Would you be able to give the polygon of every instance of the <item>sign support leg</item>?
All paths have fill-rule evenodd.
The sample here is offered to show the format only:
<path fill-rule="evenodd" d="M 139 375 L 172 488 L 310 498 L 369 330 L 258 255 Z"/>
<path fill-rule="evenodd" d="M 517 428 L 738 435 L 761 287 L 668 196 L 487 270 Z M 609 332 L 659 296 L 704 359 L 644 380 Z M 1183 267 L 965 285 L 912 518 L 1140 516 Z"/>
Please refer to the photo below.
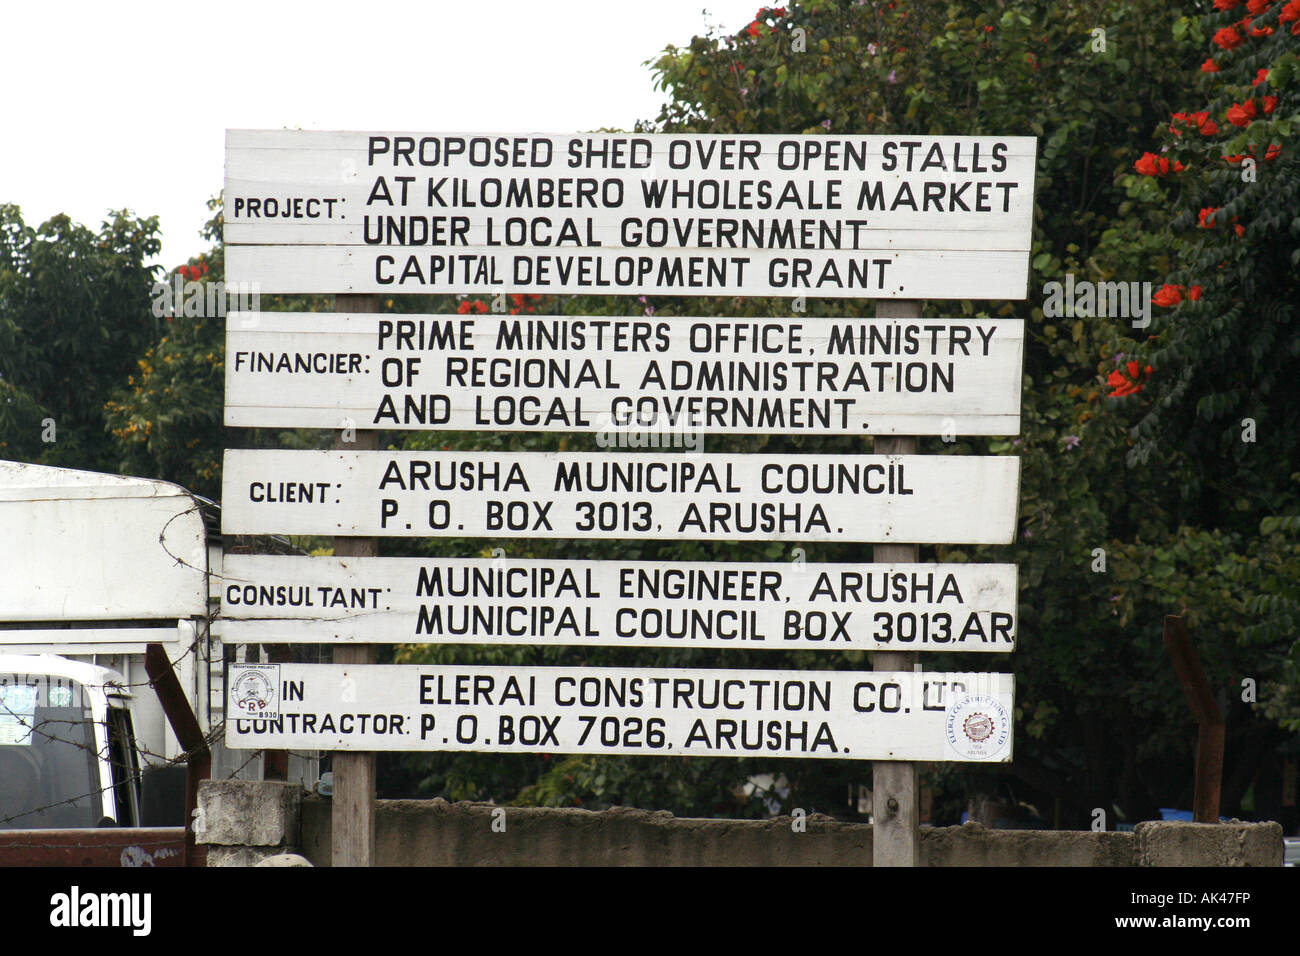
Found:
<path fill-rule="evenodd" d="M 331 827 L 332 867 L 369 867 L 374 865 L 375 831 L 374 807 L 375 795 L 376 755 L 372 752 L 336 752 L 331 755 L 334 780 Z M 374 645 L 340 644 L 333 648 L 333 663 L 362 666 L 376 663 Z M 373 556 L 377 554 L 377 539 L 373 537 L 339 537 L 334 538 L 334 555 L 339 556 Z M 335 448 L 349 451 L 378 449 L 378 432 L 355 430 L 351 436 L 339 431 L 335 437 Z M 347 312 L 379 312 L 378 295 L 340 295 L 335 296 L 335 310 Z M 355 437 L 355 441 L 344 441 L 345 437 Z"/>
<path fill-rule="evenodd" d="M 902 761 L 876 761 L 872 763 L 873 785 L 873 867 L 915 867 L 919 860 L 919 802 L 916 764 Z M 918 560 L 919 547 L 912 544 L 880 544 L 873 547 L 873 561 L 877 563 L 912 563 Z M 911 671 L 917 662 L 916 653 L 878 652 L 873 653 L 873 669 L 879 671 Z M 920 318 L 921 307 L 918 301 L 878 300 L 876 308 L 877 318 Z M 876 454 L 899 455 L 917 453 L 917 438 L 902 436 L 878 436 L 873 440 Z"/>

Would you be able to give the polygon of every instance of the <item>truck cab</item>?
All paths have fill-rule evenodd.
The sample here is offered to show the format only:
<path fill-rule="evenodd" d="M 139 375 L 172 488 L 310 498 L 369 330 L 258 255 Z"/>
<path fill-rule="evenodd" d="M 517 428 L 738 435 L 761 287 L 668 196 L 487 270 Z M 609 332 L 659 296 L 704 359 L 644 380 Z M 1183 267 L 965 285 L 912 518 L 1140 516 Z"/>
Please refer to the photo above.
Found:
<path fill-rule="evenodd" d="M 0 654 L 0 830 L 116 827 L 141 826 L 140 767 L 132 720 L 132 696 L 122 675 L 113 669 L 52 655 Z"/>

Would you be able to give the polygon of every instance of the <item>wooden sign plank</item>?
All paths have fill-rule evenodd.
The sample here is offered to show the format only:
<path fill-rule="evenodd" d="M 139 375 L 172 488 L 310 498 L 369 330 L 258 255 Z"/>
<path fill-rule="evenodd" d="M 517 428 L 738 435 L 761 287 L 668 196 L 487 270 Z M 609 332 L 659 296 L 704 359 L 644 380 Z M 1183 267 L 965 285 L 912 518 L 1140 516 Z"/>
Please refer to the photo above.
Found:
<path fill-rule="evenodd" d="M 1017 584 L 1015 564 L 919 564 L 875 565 L 792 562 L 661 562 L 530 559 L 382 558 L 229 555 L 223 568 L 221 617 L 213 626 L 226 643 L 423 643 L 697 647 L 750 650 L 889 650 L 1009 652 L 1015 649 Z"/>
<path fill-rule="evenodd" d="M 231 282 L 254 282 L 261 292 L 588 293 L 1019 299 L 1026 298 L 1037 141 L 1033 137 L 606 134 L 447 134 L 228 130 L 225 196 L 226 275 Z"/>
<path fill-rule="evenodd" d="M 681 433 L 1018 435 L 1024 321 L 1007 319 L 591 318 L 520 315 L 306 315 L 238 312 L 228 315 L 225 423 L 230 426 L 595 432 L 615 446 L 623 435 Z"/>
<path fill-rule="evenodd" d="M 227 688 L 227 746 L 240 749 L 366 750 L 578 753 L 687 756 L 750 756 L 929 761 L 1008 762 L 1013 748 L 1014 677 L 1005 674 L 548 667 L 373 665 L 364 667 L 300 664 L 260 665 L 231 664 Z"/>
<path fill-rule="evenodd" d="M 222 525 L 224 534 L 259 533 L 463 537 L 602 538 L 725 540 L 871 541 L 1006 544 L 1012 540 L 1016 518 L 1019 472 L 1019 457 L 518 452 L 363 452 L 227 450 L 224 458 Z"/>

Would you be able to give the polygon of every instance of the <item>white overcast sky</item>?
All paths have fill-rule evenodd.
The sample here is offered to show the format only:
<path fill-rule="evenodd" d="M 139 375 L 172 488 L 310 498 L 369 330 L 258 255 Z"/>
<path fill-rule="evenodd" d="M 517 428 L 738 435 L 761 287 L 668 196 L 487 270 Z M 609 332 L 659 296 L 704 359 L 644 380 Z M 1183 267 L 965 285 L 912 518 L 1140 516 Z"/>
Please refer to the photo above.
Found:
<path fill-rule="evenodd" d="M 670 44 L 682 47 L 711 23 L 732 34 L 750 23 L 762 0 L 456 0 L 313 0 L 218 0 L 214 3 L 0 0 L 0 21 L 7 91 L 0 112 L 0 203 L 16 203 L 32 226 L 60 212 L 96 229 L 110 208 L 160 216 L 163 244 L 160 264 L 173 267 L 206 247 L 198 232 L 208 215 L 204 202 L 222 188 L 226 128 L 288 128 L 361 130 L 571 132 L 606 127 L 629 129 L 639 119 L 654 119 L 664 98 L 644 64 Z"/>

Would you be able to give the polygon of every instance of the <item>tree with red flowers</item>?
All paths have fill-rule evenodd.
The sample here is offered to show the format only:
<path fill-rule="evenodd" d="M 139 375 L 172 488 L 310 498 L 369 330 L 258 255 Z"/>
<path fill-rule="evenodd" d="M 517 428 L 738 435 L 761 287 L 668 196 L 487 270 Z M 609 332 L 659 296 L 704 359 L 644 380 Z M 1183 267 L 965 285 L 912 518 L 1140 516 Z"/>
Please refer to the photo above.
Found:
<path fill-rule="evenodd" d="M 1164 185 L 1154 202 L 1169 209 L 1167 236 L 1173 255 L 1172 274 L 1158 297 L 1146 357 L 1155 371 L 1144 413 L 1135 426 L 1131 461 L 1177 474 L 1189 515 L 1240 537 L 1224 551 L 1239 551 L 1242 562 L 1231 584 L 1244 595 L 1242 639 L 1258 650 L 1260 672 L 1273 675 L 1259 709 L 1284 725 L 1300 730 L 1300 642 L 1294 639 L 1300 619 L 1300 579 L 1284 570 L 1300 566 L 1300 488 L 1295 474 L 1300 448 L 1295 409 L 1300 406 L 1300 166 L 1300 0 L 1214 0 L 1215 12 L 1206 18 L 1210 55 L 1187 95 L 1199 112 L 1174 115 L 1174 124 L 1158 133 L 1167 157 L 1186 166 L 1186 174 Z M 1204 136 L 1185 135 L 1188 117 L 1204 117 L 1200 125 L 1220 123 Z"/>

